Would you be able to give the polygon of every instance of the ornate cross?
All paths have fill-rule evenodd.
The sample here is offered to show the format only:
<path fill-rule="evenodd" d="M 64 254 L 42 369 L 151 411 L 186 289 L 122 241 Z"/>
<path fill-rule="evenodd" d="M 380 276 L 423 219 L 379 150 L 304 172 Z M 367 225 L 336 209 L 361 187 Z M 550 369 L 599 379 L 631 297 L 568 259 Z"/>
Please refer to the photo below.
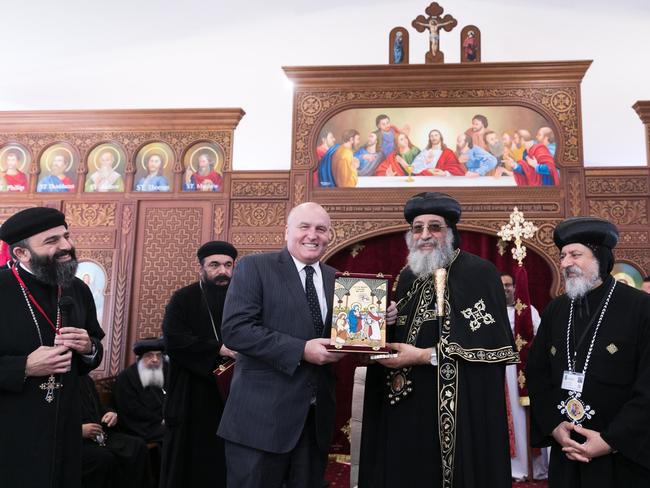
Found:
<path fill-rule="evenodd" d="M 514 305 L 514 308 L 518 316 L 519 315 L 520 316 L 524 309 L 525 310 L 529 306 L 522 302 L 521 301 L 518 297 Z"/>
<path fill-rule="evenodd" d="M 454 377 L 455 373 L 455 369 L 448 363 L 443 366 L 443 367 L 441 371 L 442 376 L 447 380 L 449 380 Z"/>
<path fill-rule="evenodd" d="M 515 341 L 515 344 L 518 352 L 519 351 L 520 352 L 525 345 L 528 344 L 528 341 L 524 340 L 521 336 L 520 334 L 517 334 Z"/>
<path fill-rule="evenodd" d="M 510 215 L 509 223 L 502 226 L 501 229 L 497 234 L 503 241 L 510 241 L 514 240 L 515 247 L 513 247 L 511 251 L 514 259 L 518 261 L 520 267 L 523 261 L 526 256 L 526 248 L 522 242 L 522 238 L 532 238 L 538 229 L 532 222 L 525 221 L 523 213 L 519 211 L 517 207 L 514 207 L 513 211 Z"/>
<path fill-rule="evenodd" d="M 429 31 L 429 38 L 430 48 L 425 57 L 425 63 L 444 63 L 444 54 L 439 49 L 439 40 L 440 30 L 442 29 L 448 32 L 452 30 L 457 24 L 457 20 L 448 14 L 441 18 L 444 9 L 436 2 L 432 2 L 425 10 L 426 17 L 422 15 L 417 16 L 412 22 L 412 26 L 419 32 Z"/>
<path fill-rule="evenodd" d="M 43 383 L 39 385 L 39 389 L 47 391 L 45 399 L 48 403 L 52 402 L 54 398 L 54 391 L 63 387 L 61 383 L 56 382 L 54 375 L 50 375 L 48 379 L 47 383 Z"/>
<path fill-rule="evenodd" d="M 474 308 L 468 308 L 461 311 L 462 315 L 467 319 L 471 319 L 469 324 L 472 331 L 476 331 L 483 325 L 488 325 L 496 322 L 493 316 L 489 313 L 485 313 L 486 307 L 483 299 L 480 299 L 474 306 Z"/>

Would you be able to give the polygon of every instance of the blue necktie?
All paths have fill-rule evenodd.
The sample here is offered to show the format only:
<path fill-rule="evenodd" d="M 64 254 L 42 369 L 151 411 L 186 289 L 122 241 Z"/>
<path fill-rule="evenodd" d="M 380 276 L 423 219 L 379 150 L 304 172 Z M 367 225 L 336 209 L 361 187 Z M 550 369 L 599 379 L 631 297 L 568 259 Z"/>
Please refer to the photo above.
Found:
<path fill-rule="evenodd" d="M 307 265 L 304 269 L 306 274 L 306 281 L 305 283 L 306 295 L 315 331 L 317 337 L 322 337 L 323 331 L 323 323 L 320 306 L 315 286 L 314 287 L 313 277 L 315 270 L 311 265 Z"/>

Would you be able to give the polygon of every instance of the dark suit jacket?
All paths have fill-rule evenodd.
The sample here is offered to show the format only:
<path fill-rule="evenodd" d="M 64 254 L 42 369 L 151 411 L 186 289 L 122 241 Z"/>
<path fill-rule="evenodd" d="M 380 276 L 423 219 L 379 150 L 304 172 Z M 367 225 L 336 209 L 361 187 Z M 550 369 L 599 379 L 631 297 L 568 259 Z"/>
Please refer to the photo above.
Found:
<path fill-rule="evenodd" d="M 316 337 L 305 293 L 293 259 L 286 248 L 280 252 L 245 256 L 238 264 L 228 291 L 224 309 L 222 332 L 224 343 L 230 348 L 239 352 L 229 397 L 221 421 L 218 434 L 229 441 L 273 453 L 285 453 L 291 451 L 296 445 L 304 426 L 312 400 L 316 396 L 316 410 L 317 440 L 321 450 L 327 451 L 331 441 L 335 412 L 334 374 L 330 366 L 317 366 L 301 360 L 306 341 Z M 335 269 L 320 263 L 328 309 L 323 336 L 329 336 L 332 313 Z"/>

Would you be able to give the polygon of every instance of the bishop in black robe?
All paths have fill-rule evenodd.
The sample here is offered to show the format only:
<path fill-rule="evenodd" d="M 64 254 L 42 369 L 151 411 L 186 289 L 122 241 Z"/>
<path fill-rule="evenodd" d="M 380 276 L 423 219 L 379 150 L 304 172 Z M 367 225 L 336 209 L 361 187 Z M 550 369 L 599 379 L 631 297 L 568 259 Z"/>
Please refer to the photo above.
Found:
<path fill-rule="evenodd" d="M 163 441 L 163 453 L 161 476 L 161 488 L 170 488 L 226 486 L 224 443 L 216 434 L 223 410 L 224 403 L 219 394 L 213 372 L 225 358 L 220 356 L 222 315 L 227 287 L 201 281 L 190 285 L 175 292 L 167 306 L 163 324 L 166 351 L 170 359 L 169 376 L 169 387 L 165 409 L 165 435 Z"/>
<path fill-rule="evenodd" d="M 595 412 L 591 419 L 585 419 L 581 424 L 586 428 L 598 431 L 615 452 L 594 458 L 588 463 L 569 460 L 551 434 L 560 423 L 569 420 L 557 406 L 568 399 L 568 392 L 561 388 L 563 373 L 567 368 L 567 331 L 570 301 L 564 294 L 550 303 L 542 315 L 542 320 L 528 359 L 527 376 L 531 401 L 531 443 L 536 447 L 552 446 L 549 470 L 549 487 L 554 488 L 625 488 L 650 486 L 650 295 L 621 283 L 617 283 L 598 330 L 588 367 L 581 397 Z M 581 372 L 598 318 L 614 279 L 609 276 L 601 285 L 593 289 L 574 305 L 575 337 L 579 339 L 584 334 L 585 340 L 578 341 L 576 369 Z M 573 432 L 572 437 L 582 443 L 585 438 Z"/>
<path fill-rule="evenodd" d="M 446 296 L 448 329 L 444 330 L 435 314 L 436 296 L 432 275 L 419 279 L 407 267 L 400 273 L 396 296 L 398 312 L 397 324 L 393 326 L 391 342 L 410 343 L 420 348 L 436 347 L 439 342 L 438 366 L 418 365 L 395 371 L 376 364 L 368 367 L 365 393 L 360 464 L 359 487 L 368 488 L 418 487 L 489 488 L 504 488 L 512 486 L 505 398 L 505 364 L 517 361 L 507 315 L 503 290 L 497 269 L 491 263 L 471 254 L 456 250 L 456 257 L 449 266 Z M 462 314 L 474 312 L 474 318 Z"/>
<path fill-rule="evenodd" d="M 82 281 L 76 278 L 62 292 L 62 296 L 70 296 L 74 303 L 70 316 L 70 326 L 86 329 L 94 347 L 95 353 L 84 357 L 74 351 L 71 369 L 68 373 L 54 375 L 56 385 L 62 385 L 53 390 L 53 402 L 45 401 L 47 377 L 25 377 L 26 357 L 41 345 L 34 321 L 17 280 L 10 269 L 2 269 L 0 273 L 0 402 L 0 487 L 20 487 L 76 488 L 81 485 L 81 419 L 79 385 L 80 378 L 99 365 L 103 352 L 101 341 L 104 334 L 98 323 L 92 293 Z M 19 275 L 52 322 L 57 322 L 57 288 L 39 281 L 29 272 L 18 265 Z M 54 330 L 33 306 L 45 347 L 54 344 Z"/>
<path fill-rule="evenodd" d="M 114 389 L 115 402 L 122 429 L 129 434 L 137 436 L 148 442 L 162 443 L 164 433 L 163 414 L 163 406 L 165 398 L 165 388 L 152 385 L 143 387 L 138 370 L 138 361 L 118 374 Z M 169 373 L 166 362 L 163 366 L 163 374 L 166 382 Z"/>

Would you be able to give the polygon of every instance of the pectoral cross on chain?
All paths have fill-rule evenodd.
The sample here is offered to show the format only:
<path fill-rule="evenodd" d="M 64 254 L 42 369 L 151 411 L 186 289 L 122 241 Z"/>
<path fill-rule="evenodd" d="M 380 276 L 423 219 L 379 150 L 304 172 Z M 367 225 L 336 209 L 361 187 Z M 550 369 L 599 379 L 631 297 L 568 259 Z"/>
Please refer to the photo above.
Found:
<path fill-rule="evenodd" d="M 47 383 L 43 383 L 39 385 L 39 389 L 47 391 L 45 399 L 48 403 L 52 402 L 54 398 L 54 391 L 63 387 L 62 383 L 56 382 L 54 375 L 50 375 L 48 379 Z"/>

